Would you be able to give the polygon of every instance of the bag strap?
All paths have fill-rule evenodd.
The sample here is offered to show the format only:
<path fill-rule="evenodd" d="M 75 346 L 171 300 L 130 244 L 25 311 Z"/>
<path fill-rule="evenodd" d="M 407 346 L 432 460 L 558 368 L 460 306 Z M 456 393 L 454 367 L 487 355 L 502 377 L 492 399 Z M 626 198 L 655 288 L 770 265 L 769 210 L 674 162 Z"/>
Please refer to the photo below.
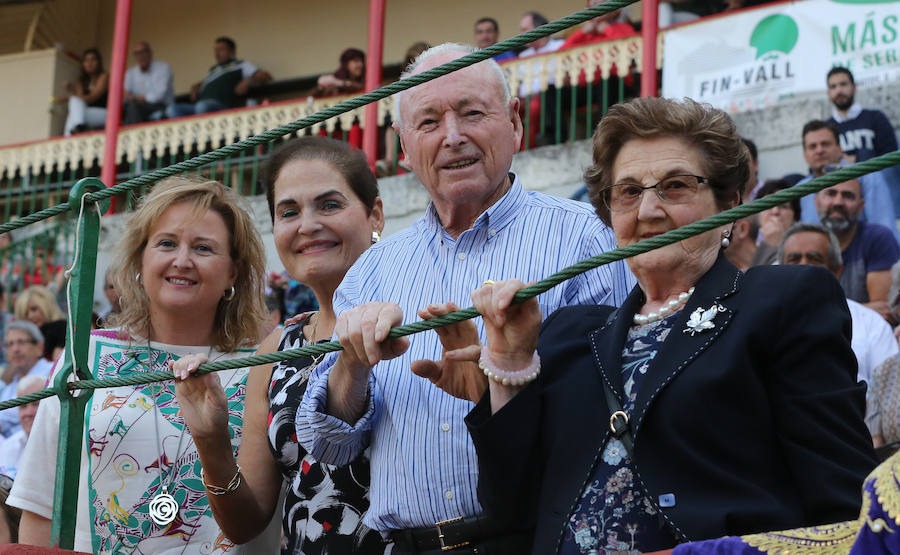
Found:
<path fill-rule="evenodd" d="M 606 397 L 607 405 L 610 412 L 610 417 L 609 421 L 612 434 L 615 438 L 622 442 L 630 458 L 634 461 L 633 452 L 633 439 L 628 414 L 624 412 L 620 403 L 616 395 L 608 384 L 606 380 L 602 380 L 604 393 Z"/>
<path fill-rule="evenodd" d="M 615 393 L 608 384 L 606 380 L 602 380 L 604 392 L 610 414 L 609 424 L 612 435 L 622 443 L 630 459 L 636 464 L 633 452 L 633 437 L 628 414 L 624 412 Z M 651 503 L 656 506 L 659 523 L 659 529 L 668 528 L 678 542 L 689 541 L 680 530 L 664 516 L 657 502 L 651 498 Z M 649 495 L 649 491 L 644 493 Z"/>

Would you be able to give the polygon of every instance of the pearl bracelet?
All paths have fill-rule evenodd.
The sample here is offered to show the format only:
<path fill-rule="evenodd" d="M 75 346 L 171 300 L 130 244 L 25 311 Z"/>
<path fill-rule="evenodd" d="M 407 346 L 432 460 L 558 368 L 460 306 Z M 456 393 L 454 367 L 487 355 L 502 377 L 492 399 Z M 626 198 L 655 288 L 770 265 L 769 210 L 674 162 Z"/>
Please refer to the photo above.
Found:
<path fill-rule="evenodd" d="M 206 483 L 202 467 L 200 473 L 201 480 L 209 493 L 218 496 L 224 495 L 234 491 L 241 485 L 241 469 L 239 465 L 237 465 L 237 471 L 225 487 L 221 487 Z"/>
<path fill-rule="evenodd" d="M 482 350 L 482 354 L 478 366 L 490 380 L 505 386 L 521 386 L 535 380 L 540 372 L 540 360 L 539 355 L 535 351 L 531 363 L 526 367 L 516 371 L 510 371 L 502 370 L 496 367 L 486 350 Z"/>

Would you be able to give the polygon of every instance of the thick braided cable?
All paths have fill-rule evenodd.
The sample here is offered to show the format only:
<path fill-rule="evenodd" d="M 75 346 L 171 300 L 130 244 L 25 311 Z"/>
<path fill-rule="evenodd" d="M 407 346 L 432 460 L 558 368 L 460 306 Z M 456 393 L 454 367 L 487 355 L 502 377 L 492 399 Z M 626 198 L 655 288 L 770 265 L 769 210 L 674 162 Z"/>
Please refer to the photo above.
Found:
<path fill-rule="evenodd" d="M 479 62 L 501 53 L 537 40 L 601 15 L 620 9 L 638 0 L 608 0 L 600 4 L 580 11 L 452 61 L 346 101 L 311 115 L 173 165 L 154 170 L 119 184 L 88 195 L 88 202 L 97 202 L 145 185 L 150 185 L 164 178 L 186 172 L 282 137 L 418 85 Z M 68 202 L 43 210 L 0 226 L 0 234 L 55 216 L 72 208 Z"/>
<path fill-rule="evenodd" d="M 536 296 L 573 277 L 599 266 L 634 256 L 671 244 L 770 208 L 874 171 L 900 164 L 900 150 L 854 165 L 770 195 L 632 245 L 617 248 L 579 262 L 519 291 L 514 302 L 521 302 Z M 295 349 L 237 359 L 202 364 L 195 373 L 200 374 L 282 361 L 304 355 L 315 355 L 342 350 L 342 346 L 337 342 L 328 342 Z M 394 338 L 414 334 L 473 318 L 479 315 L 473 306 L 446 315 L 393 328 L 388 336 Z M 68 389 L 91 389 L 145 384 L 174 378 L 172 372 L 156 372 L 121 378 L 110 378 L 99 380 L 80 380 L 68 384 Z M 0 404 L 0 410 L 24 403 L 14 399 Z"/>

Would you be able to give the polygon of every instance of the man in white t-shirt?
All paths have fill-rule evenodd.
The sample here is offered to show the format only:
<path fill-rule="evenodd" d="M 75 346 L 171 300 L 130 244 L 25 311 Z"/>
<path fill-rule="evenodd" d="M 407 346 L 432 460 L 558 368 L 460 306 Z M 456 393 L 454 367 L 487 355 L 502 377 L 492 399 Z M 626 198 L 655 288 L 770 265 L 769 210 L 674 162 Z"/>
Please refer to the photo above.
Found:
<path fill-rule="evenodd" d="M 48 376 L 53 364 L 43 358 L 44 338 L 39 328 L 30 321 L 14 321 L 7 325 L 4 337 L 4 347 L 7 360 L 7 367 L 4 377 L 5 384 L 0 392 L 0 401 L 5 401 L 17 397 L 16 390 L 20 379 L 29 375 L 34 375 L 44 377 Z M 21 429 L 18 413 L 12 410 L 0 411 L 0 433 L 3 437 L 8 438 Z"/>
<path fill-rule="evenodd" d="M 898 353 L 898 344 L 889 325 L 879 313 L 847 298 L 847 302 L 851 315 L 852 327 L 851 346 L 857 358 L 858 364 L 858 380 L 869 382 L 874 368 L 888 358 Z M 834 234 L 820 225 L 800 222 L 794 225 L 785 232 L 778 254 L 777 259 L 781 264 L 806 264 L 826 267 L 838 278 L 843 268 L 840 245 Z"/>
<path fill-rule="evenodd" d="M 152 49 L 147 41 L 139 41 L 132 52 L 138 64 L 126 70 L 124 84 L 123 124 L 132 124 L 147 121 L 158 114 L 161 118 L 163 110 L 174 102 L 173 74 L 168 63 L 153 59 Z"/>

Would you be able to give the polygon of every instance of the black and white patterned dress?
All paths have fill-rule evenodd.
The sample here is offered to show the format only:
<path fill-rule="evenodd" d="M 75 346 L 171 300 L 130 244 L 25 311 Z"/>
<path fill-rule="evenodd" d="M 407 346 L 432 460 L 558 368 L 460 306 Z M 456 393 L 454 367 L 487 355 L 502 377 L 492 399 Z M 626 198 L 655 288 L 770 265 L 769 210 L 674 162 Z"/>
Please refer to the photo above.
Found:
<path fill-rule="evenodd" d="M 312 357 L 304 356 L 275 363 L 269 386 L 268 443 L 288 486 L 283 507 L 283 554 L 384 554 L 386 546 L 380 535 L 362 524 L 362 516 L 369 506 L 368 494 L 370 475 L 368 459 L 363 455 L 347 466 L 338 467 L 319 463 L 312 459 L 298 443 L 295 428 L 296 412 L 304 394 L 309 376 L 315 365 Z M 311 313 L 284 328 L 278 350 L 299 348 L 308 344 L 302 329 L 310 319 Z"/>

